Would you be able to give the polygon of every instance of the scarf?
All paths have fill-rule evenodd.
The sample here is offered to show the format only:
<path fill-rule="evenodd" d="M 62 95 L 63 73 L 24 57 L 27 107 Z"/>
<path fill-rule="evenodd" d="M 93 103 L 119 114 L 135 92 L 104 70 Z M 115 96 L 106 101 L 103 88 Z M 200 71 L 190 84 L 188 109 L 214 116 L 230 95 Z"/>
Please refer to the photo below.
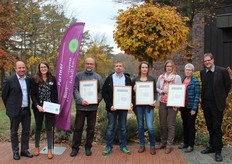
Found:
<path fill-rule="evenodd" d="M 169 74 L 164 73 L 166 74 L 162 74 L 160 80 L 160 89 L 163 90 L 168 90 L 169 84 L 174 83 L 176 76 L 176 75 L 172 73 L 168 75 Z M 167 103 L 167 94 L 162 94 L 160 100 L 161 102 L 166 103 Z"/>

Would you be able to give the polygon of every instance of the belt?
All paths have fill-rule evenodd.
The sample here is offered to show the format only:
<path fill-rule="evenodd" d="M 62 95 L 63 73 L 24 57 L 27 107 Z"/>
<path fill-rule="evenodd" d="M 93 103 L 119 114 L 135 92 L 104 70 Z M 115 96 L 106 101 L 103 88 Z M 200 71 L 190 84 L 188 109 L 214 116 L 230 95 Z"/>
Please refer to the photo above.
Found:
<path fill-rule="evenodd" d="M 28 107 L 21 107 L 21 110 L 24 110 L 30 108 Z"/>

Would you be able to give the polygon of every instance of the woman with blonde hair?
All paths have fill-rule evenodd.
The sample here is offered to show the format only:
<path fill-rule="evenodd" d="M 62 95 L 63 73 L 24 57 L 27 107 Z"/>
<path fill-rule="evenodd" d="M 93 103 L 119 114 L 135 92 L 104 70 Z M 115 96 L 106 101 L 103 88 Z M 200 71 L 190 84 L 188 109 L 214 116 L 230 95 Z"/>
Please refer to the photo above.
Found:
<path fill-rule="evenodd" d="M 166 147 L 165 153 L 168 154 L 172 151 L 171 147 L 173 143 L 175 135 L 175 128 L 176 120 L 177 108 L 168 106 L 167 105 L 168 88 L 170 84 L 181 84 L 181 76 L 177 75 L 174 62 L 171 60 L 167 60 L 164 65 L 164 73 L 160 75 L 156 83 L 157 91 L 159 94 L 159 100 L 160 104 L 159 109 L 160 132 L 160 136 L 161 142 L 157 149 L 161 149 Z"/>

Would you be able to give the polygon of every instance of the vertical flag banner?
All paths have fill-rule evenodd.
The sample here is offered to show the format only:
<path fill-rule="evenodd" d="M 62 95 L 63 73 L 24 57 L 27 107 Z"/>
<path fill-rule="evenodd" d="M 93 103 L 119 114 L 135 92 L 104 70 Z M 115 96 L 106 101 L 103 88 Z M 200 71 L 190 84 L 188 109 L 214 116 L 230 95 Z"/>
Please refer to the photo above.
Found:
<path fill-rule="evenodd" d="M 65 33 L 60 46 L 58 59 L 57 63 L 56 76 L 57 86 L 59 97 L 60 110 L 60 114 L 55 116 L 55 127 L 65 130 L 71 130 L 71 111 L 72 103 L 73 91 L 75 79 L 77 62 L 78 62 L 78 58 L 80 50 L 81 40 L 82 42 L 83 31 L 85 23 L 80 22 L 72 24 Z"/>

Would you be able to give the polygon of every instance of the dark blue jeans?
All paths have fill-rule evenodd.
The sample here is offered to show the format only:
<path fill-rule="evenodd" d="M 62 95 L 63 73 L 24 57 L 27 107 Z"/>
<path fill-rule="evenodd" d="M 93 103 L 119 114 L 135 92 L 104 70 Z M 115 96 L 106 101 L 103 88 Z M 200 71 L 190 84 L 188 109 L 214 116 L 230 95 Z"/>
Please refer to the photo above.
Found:
<path fill-rule="evenodd" d="M 154 121 L 154 107 L 146 106 L 136 106 L 137 119 L 138 127 L 138 131 L 140 146 L 145 146 L 144 131 L 144 119 L 145 119 L 149 137 L 150 145 L 151 148 L 155 148 L 155 131 L 153 123 Z"/>
<path fill-rule="evenodd" d="M 119 134 L 118 132 L 119 138 L 119 144 L 120 148 L 126 147 L 127 142 L 126 131 L 127 115 L 128 111 L 127 110 L 123 111 L 124 110 L 117 110 L 119 111 L 108 112 L 108 125 L 106 135 L 106 147 L 108 148 L 112 148 L 113 146 L 114 137 L 115 133 L 115 127 L 117 119 L 118 121 L 118 126 Z"/>

